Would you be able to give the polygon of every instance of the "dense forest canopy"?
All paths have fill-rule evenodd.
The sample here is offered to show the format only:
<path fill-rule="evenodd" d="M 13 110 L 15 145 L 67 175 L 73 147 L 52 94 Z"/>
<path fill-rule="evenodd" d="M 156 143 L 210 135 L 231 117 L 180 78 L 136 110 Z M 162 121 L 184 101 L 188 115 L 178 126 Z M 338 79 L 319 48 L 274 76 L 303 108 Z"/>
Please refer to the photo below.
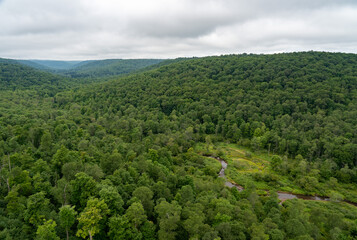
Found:
<path fill-rule="evenodd" d="M 63 78 L 19 65 L 1 62 L 0 123 L 0 157 L 2 162 L 0 173 L 0 239 L 79 239 L 84 238 L 105 239 L 355 239 L 357 235 L 357 208 L 341 201 L 341 192 L 347 200 L 357 202 L 357 54 L 306 52 L 268 55 L 232 55 L 178 60 L 138 73 L 106 82 L 73 84 L 79 79 Z M 223 179 L 217 177 L 221 167 L 219 162 L 204 155 L 218 156 L 231 162 L 224 149 L 220 149 L 220 143 L 234 143 L 258 153 L 267 153 L 272 172 L 254 175 L 271 185 L 270 193 L 260 194 L 253 181 L 246 181 L 244 191 L 226 187 Z M 290 200 L 280 203 L 275 192 L 284 176 L 291 178 L 299 189 L 307 193 L 321 193 L 320 186 L 327 186 L 334 193 L 329 202 Z M 54 91 L 56 79 L 66 79 L 67 87 Z M 46 88 L 53 94 L 45 95 Z"/>
<path fill-rule="evenodd" d="M 152 69 L 175 61 L 179 61 L 180 59 L 171 60 L 151 59 L 108 59 L 106 60 L 99 60 L 77 61 L 64 61 L 42 60 L 15 60 L 19 63 L 30 67 L 48 72 L 71 77 L 76 78 L 98 78 L 122 75 L 127 75 L 131 73 L 140 71 L 141 70 L 145 70 L 150 67 Z"/>
<path fill-rule="evenodd" d="M 71 81 L 69 79 L 38 70 L 32 67 L 21 64 L 14 60 L 6 59 L 0 59 L 0 90 L 30 89 L 34 89 L 39 87 L 46 90 L 55 92 L 67 89 L 67 85 L 71 85 Z"/>
<path fill-rule="evenodd" d="M 26 65 L 43 70 L 51 71 L 52 70 L 66 70 L 74 68 L 82 62 L 83 61 L 70 61 L 50 60 L 16 60 L 19 62 Z"/>
<path fill-rule="evenodd" d="M 154 117 L 161 114 L 168 118 L 173 114 L 184 123 L 184 127 L 193 127 L 196 132 L 207 134 L 216 134 L 237 142 L 241 140 L 247 145 L 253 144 L 256 148 L 269 148 L 275 152 L 294 156 L 300 154 L 310 160 L 331 159 L 341 167 L 345 166 L 354 167 L 357 163 L 357 130 L 356 126 L 357 108 L 357 60 L 356 55 L 320 53 L 295 53 L 276 55 L 248 55 L 216 57 L 197 59 L 163 67 L 154 71 L 101 85 L 94 90 L 82 91 L 67 100 L 71 103 L 75 102 L 83 106 L 82 111 L 98 112 L 109 120 L 118 115 L 124 115 L 127 109 L 136 110 L 136 121 L 148 119 L 144 116 L 148 108 L 150 113 L 155 112 Z M 179 130 L 182 125 L 172 129 L 144 129 L 144 134 L 149 131 L 160 132 Z M 54 100 L 62 105 L 60 96 Z"/>
<path fill-rule="evenodd" d="M 67 71 L 62 72 L 63 74 L 74 77 L 102 77 L 107 76 L 122 75 L 132 73 L 150 66 L 155 65 L 163 61 L 164 60 L 158 59 L 107 59 L 109 60 L 104 60 L 84 61 L 78 64 L 73 68 Z"/>

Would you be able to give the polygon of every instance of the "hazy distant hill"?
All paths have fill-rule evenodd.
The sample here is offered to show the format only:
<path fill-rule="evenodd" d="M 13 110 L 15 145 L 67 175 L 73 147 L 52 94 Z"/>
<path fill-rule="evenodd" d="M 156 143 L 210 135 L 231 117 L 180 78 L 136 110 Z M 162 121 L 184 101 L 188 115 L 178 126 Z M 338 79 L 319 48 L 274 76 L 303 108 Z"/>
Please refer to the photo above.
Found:
<path fill-rule="evenodd" d="M 105 81 L 109 77 L 133 73 L 151 67 L 160 64 L 156 67 L 160 67 L 163 60 L 157 59 L 131 59 L 127 60 L 119 59 L 102 60 L 78 61 L 63 61 L 41 60 L 24 60 L 0 59 L 1 68 L 0 79 L 0 90 L 8 89 L 26 89 L 37 86 L 59 90 L 68 87 L 73 86 L 79 83 L 83 84 L 95 81 Z"/>
<path fill-rule="evenodd" d="M 107 77 L 119 75 L 129 74 L 135 72 L 144 70 L 148 70 L 168 64 L 175 62 L 182 59 L 168 60 L 165 61 L 161 59 L 108 59 L 106 60 L 99 60 L 77 61 L 65 61 L 43 60 L 15 60 L 24 65 L 25 65 L 41 70 L 53 73 L 69 76 L 75 78 L 94 78 Z"/>
<path fill-rule="evenodd" d="M 47 60 L 16 60 L 21 63 L 38 69 L 45 70 L 67 70 L 73 68 L 82 61 L 67 61 Z"/>
<path fill-rule="evenodd" d="M 69 76 L 74 77 L 101 77 L 119 75 L 128 74 L 145 68 L 159 63 L 163 61 L 162 59 L 109 59 L 107 60 L 100 60 L 86 61 L 79 63 L 71 69 L 62 73 Z"/>
<path fill-rule="evenodd" d="M 48 71 L 48 72 L 55 71 L 49 67 L 40 64 L 30 60 L 14 60 L 17 62 L 23 65 L 25 65 L 39 70 Z"/>
<path fill-rule="evenodd" d="M 8 59 L 0 59 L 0 90 L 28 89 L 41 86 L 42 87 L 48 87 L 48 89 L 54 89 L 58 91 L 65 88 L 65 86 L 68 82 L 68 80 L 61 76 L 55 75 L 47 72 L 41 71 L 32 67 L 22 64 L 14 60 Z"/>

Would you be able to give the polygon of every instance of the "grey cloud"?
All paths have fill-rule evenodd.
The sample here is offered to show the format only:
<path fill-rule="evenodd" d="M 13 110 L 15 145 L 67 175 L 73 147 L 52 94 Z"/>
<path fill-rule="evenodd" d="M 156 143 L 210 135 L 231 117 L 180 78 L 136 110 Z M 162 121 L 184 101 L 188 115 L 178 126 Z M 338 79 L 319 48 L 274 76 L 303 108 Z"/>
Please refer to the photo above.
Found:
<path fill-rule="evenodd" d="M 0 0 L 0 57 L 20 58 L 57 59 L 133 58 L 148 57 L 154 58 L 188 56 L 200 56 L 218 54 L 248 52 L 273 52 L 311 50 L 339 51 L 356 52 L 357 36 L 357 1 L 353 0 L 269 0 L 155 0 L 151 1 L 137 0 L 126 1 L 104 0 L 55 0 L 51 1 L 45 0 Z"/>

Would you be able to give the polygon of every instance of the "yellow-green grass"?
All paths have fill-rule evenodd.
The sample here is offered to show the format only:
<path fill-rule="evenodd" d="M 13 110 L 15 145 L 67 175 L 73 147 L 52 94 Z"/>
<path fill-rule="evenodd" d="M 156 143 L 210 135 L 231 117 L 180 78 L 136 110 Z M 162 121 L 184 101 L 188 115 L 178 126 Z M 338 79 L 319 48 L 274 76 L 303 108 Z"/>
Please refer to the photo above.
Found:
<path fill-rule="evenodd" d="M 249 148 L 244 147 L 233 144 L 229 144 L 223 143 L 218 145 L 220 149 L 224 152 L 229 164 L 226 173 L 227 177 L 237 183 L 246 188 L 249 183 L 253 182 L 257 190 L 270 190 L 274 189 L 276 190 L 289 192 L 297 194 L 309 194 L 289 180 L 287 176 L 278 175 L 270 169 L 270 162 L 271 156 L 266 153 L 251 152 Z M 264 176 L 270 174 L 275 176 L 277 181 L 273 184 L 269 182 L 262 180 L 258 180 L 255 178 L 264 178 Z M 253 177 L 255 173 L 257 177 Z"/>
<path fill-rule="evenodd" d="M 224 144 L 219 144 L 219 146 L 231 163 L 233 168 L 229 171 L 227 171 L 227 176 L 239 184 L 245 185 L 247 182 L 252 181 L 255 185 L 257 189 L 265 190 L 274 189 L 281 191 L 290 192 L 296 194 L 312 194 L 305 191 L 298 186 L 286 176 L 280 175 L 272 171 L 269 167 L 272 154 L 251 152 L 249 148 L 247 148 L 233 144 L 226 144 L 222 143 Z M 357 190 L 355 185 L 351 186 L 352 185 L 346 186 L 343 184 L 339 184 L 339 192 L 344 195 L 347 200 L 357 201 Z M 273 174 L 278 177 L 278 184 L 271 185 L 273 184 L 263 181 L 258 181 L 251 175 L 255 173 L 256 174 Z M 321 183 L 321 188 L 317 194 L 324 195 L 328 195 L 330 191 L 329 190 L 325 183 Z M 240 163 L 244 162 L 243 166 L 246 168 L 239 168 L 239 161 Z M 246 158 L 247 152 L 250 152 L 250 157 Z M 238 163 L 238 168 L 233 164 L 237 161 Z"/>
<path fill-rule="evenodd" d="M 201 154 L 207 154 L 216 156 L 220 155 L 228 162 L 228 166 L 225 172 L 228 180 L 244 187 L 246 187 L 253 182 L 257 190 L 273 190 L 271 189 L 298 194 L 304 194 L 308 195 L 313 194 L 328 196 L 333 191 L 337 191 L 344 196 L 345 199 L 350 201 L 357 202 L 357 186 L 354 184 L 346 184 L 338 183 L 335 189 L 331 189 L 326 182 L 320 182 L 315 192 L 308 192 L 300 187 L 292 180 L 288 176 L 282 175 L 271 170 L 270 165 L 270 161 L 273 154 L 269 154 L 266 152 L 253 152 L 249 148 L 229 143 L 219 143 L 214 145 L 198 144 L 194 149 Z M 276 182 L 265 181 L 264 176 L 268 175 L 276 178 Z M 220 164 L 217 160 L 216 164 Z"/>

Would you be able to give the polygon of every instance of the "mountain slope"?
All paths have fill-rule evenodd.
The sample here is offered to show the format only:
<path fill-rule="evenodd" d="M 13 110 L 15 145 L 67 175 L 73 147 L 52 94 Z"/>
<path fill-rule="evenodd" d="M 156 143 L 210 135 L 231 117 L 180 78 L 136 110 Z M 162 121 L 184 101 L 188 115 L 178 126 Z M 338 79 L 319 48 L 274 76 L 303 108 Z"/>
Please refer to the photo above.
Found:
<path fill-rule="evenodd" d="M 47 87 L 54 90 L 59 91 L 62 89 L 65 89 L 65 85 L 69 82 L 68 79 L 32 68 L 19 63 L 13 60 L 1 59 L 0 62 L 0 90 L 28 89 L 33 88 L 40 87 Z"/>
<path fill-rule="evenodd" d="M 62 73 L 66 75 L 77 78 L 90 77 L 104 77 L 118 75 L 128 74 L 152 65 L 159 63 L 164 60 L 158 59 L 110 59 L 106 60 L 85 61 L 78 64 L 72 69 Z"/>
<path fill-rule="evenodd" d="M 94 92 L 89 91 L 81 98 L 83 107 L 96 110 L 111 98 L 110 103 L 100 111 L 104 114 L 113 111 L 110 115 L 120 112 L 125 113 L 131 106 L 139 112 L 145 109 L 169 116 L 173 113 L 183 119 L 186 127 L 191 126 L 200 133 L 209 134 L 219 133 L 226 138 L 259 148 L 268 148 L 272 151 L 292 155 L 300 154 L 309 159 L 333 159 L 341 168 L 346 164 L 354 167 L 357 163 L 357 91 L 357 57 L 353 54 L 335 54 L 314 52 L 270 55 L 246 55 L 200 58 L 162 67 L 153 71 L 98 86 Z M 96 101 L 90 101 L 94 95 Z M 143 116 L 137 115 L 138 120 Z"/>
<path fill-rule="evenodd" d="M 53 71 L 52 69 L 44 65 L 42 65 L 38 63 L 34 62 L 30 60 L 15 60 L 19 63 L 23 65 L 24 65 L 40 70 L 49 72 Z"/>
<path fill-rule="evenodd" d="M 66 61 L 48 60 L 30 60 L 35 63 L 43 65 L 50 68 L 58 70 L 65 70 L 73 68 L 78 64 L 82 62 L 83 61 Z"/>
<path fill-rule="evenodd" d="M 67 70 L 73 68 L 78 64 L 82 62 L 80 61 L 67 61 L 47 60 L 16 60 L 19 62 L 26 65 L 37 68 L 37 69 L 50 71 L 61 70 Z"/>
<path fill-rule="evenodd" d="M 95 78 L 99 81 L 104 80 L 99 78 L 107 77 L 105 78 L 121 75 L 127 75 L 136 72 L 142 72 L 146 71 L 187 59 L 175 59 L 171 60 L 151 59 L 108 59 L 106 60 L 100 60 L 78 61 L 64 61 L 42 60 L 15 60 L 19 63 L 39 70 L 66 76 L 74 78 Z"/>

